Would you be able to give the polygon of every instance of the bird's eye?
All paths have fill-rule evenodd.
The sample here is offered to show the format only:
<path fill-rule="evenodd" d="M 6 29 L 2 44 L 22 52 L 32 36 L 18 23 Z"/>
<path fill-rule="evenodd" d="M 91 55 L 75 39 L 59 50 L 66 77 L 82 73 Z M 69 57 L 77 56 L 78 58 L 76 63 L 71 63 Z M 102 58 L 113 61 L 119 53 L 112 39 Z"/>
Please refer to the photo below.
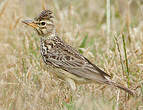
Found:
<path fill-rule="evenodd" d="M 45 25 L 45 22 L 41 22 L 41 25 Z"/>

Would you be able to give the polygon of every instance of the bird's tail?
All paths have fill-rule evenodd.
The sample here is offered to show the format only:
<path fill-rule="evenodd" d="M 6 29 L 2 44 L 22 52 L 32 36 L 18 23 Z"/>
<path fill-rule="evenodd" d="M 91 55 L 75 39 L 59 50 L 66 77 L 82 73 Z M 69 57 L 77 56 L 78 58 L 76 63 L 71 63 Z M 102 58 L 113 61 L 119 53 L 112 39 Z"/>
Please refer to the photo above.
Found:
<path fill-rule="evenodd" d="M 114 82 L 110 80 L 109 80 L 105 83 L 111 85 L 112 85 L 121 89 L 125 91 L 126 93 L 127 91 L 130 95 L 134 95 L 134 92 L 128 88 L 116 83 L 117 82 Z"/>

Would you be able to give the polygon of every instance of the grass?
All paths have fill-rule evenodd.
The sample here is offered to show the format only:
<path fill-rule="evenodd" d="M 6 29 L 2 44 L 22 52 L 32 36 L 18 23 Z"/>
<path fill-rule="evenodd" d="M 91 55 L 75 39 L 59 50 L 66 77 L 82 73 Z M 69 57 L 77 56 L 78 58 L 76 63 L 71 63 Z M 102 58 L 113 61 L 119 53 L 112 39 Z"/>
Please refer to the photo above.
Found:
<path fill-rule="evenodd" d="M 130 3 L 124 0 L 108 0 L 108 6 L 110 9 L 106 7 L 107 5 L 106 1 L 96 0 L 84 0 L 80 1 L 76 0 L 36 0 L 25 1 L 17 0 L 2 0 L 0 3 L 0 65 L 0 109 L 3 110 L 88 110 L 143 110 L 143 51 L 143 36 L 142 9 L 142 3 L 140 0 L 136 1 L 130 1 Z M 129 88 L 134 89 L 136 93 L 136 97 L 128 96 L 121 90 L 106 85 L 94 84 L 89 84 L 77 85 L 77 91 L 72 91 L 66 82 L 59 79 L 52 74 L 43 62 L 40 53 L 40 39 L 32 29 L 22 24 L 21 20 L 28 17 L 33 18 L 41 11 L 44 6 L 52 10 L 55 16 L 55 22 L 59 36 L 63 38 L 67 42 L 81 51 L 84 56 L 97 65 L 106 72 L 111 75 L 113 80 L 122 84 L 122 85 L 129 86 Z"/>
<path fill-rule="evenodd" d="M 123 42 L 124 54 L 125 58 L 126 70 L 125 72 L 128 74 L 126 75 L 128 80 L 128 86 L 130 84 L 129 79 L 130 81 L 129 76 L 130 75 L 129 70 L 128 61 L 126 48 L 125 37 L 123 33 L 122 38 Z"/>

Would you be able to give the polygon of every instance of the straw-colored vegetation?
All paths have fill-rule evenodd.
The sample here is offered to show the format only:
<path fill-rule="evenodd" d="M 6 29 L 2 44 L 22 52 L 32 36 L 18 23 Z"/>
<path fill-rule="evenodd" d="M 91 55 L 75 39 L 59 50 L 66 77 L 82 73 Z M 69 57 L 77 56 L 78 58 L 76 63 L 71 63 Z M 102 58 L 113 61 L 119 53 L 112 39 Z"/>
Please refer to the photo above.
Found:
<path fill-rule="evenodd" d="M 142 0 L 130 0 L 129 2 L 126 0 L 112 0 L 109 6 L 111 10 L 105 7 L 107 6 L 106 0 L 47 0 L 43 1 L 37 0 L 1 0 L 0 3 L 0 110 L 143 110 L 143 12 L 143 4 Z M 53 76 L 47 69 L 41 58 L 39 48 L 40 40 L 36 33 L 30 28 L 21 23 L 21 20 L 27 18 L 25 17 L 33 18 L 41 11 L 43 7 L 47 7 L 53 11 L 55 16 L 55 22 L 59 36 L 63 38 L 67 42 L 78 49 L 79 49 L 82 54 L 109 74 L 111 75 L 113 80 L 120 83 L 125 86 L 133 89 L 136 93 L 136 97 L 129 96 L 123 91 L 106 85 L 96 84 L 77 85 L 77 91 L 72 91 L 67 83 Z M 107 11 L 111 19 L 107 19 Z"/>

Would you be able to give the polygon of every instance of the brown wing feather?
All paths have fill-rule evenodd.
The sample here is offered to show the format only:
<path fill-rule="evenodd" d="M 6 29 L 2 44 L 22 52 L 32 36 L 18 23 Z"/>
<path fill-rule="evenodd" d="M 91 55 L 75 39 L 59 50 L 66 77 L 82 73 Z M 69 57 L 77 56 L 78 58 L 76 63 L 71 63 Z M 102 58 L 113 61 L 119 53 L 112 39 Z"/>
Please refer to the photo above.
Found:
<path fill-rule="evenodd" d="M 50 50 L 48 50 L 47 54 L 44 55 L 44 57 L 46 57 L 47 62 L 49 62 L 51 63 L 58 68 L 62 68 L 62 69 L 71 73 L 78 76 L 88 79 L 97 80 L 95 81 L 101 82 L 106 81 L 104 76 L 106 76 L 110 77 L 110 76 L 100 69 L 95 65 L 93 64 L 87 59 L 76 50 L 70 46 L 68 45 L 59 38 L 57 37 L 56 37 L 51 41 L 55 44 L 52 45 L 54 45 L 52 49 Z M 46 44 L 50 43 L 48 42 L 50 41 L 45 41 L 49 43 L 44 43 Z"/>

